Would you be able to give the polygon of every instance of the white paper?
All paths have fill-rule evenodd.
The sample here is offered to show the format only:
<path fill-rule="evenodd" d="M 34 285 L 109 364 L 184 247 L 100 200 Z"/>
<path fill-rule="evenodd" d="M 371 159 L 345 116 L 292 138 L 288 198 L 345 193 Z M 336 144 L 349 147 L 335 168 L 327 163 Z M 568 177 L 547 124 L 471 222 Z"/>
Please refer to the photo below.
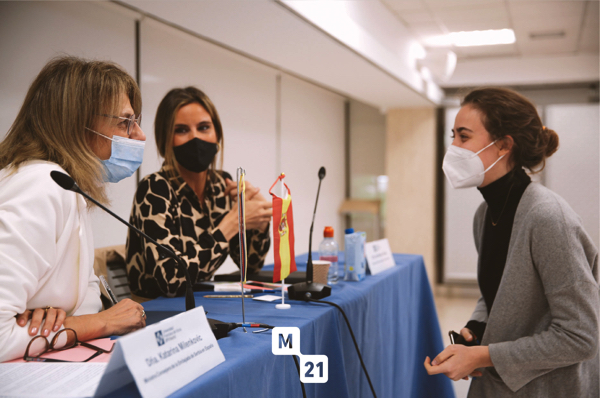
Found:
<path fill-rule="evenodd" d="M 280 300 L 282 299 L 281 295 L 277 296 L 278 295 L 262 295 L 264 296 L 254 297 L 253 300 L 260 301 L 272 302 L 275 301 Z"/>
<path fill-rule="evenodd" d="M 383 239 L 376 241 L 365 243 L 365 256 L 372 276 L 396 265 L 391 251 L 388 239 Z"/>
<path fill-rule="evenodd" d="M 239 282 L 235 282 L 237 283 L 231 283 L 215 284 L 214 287 L 214 291 L 217 292 L 234 292 L 241 293 L 241 286 Z M 243 292 L 250 292 L 250 289 L 245 288 Z"/>
<path fill-rule="evenodd" d="M 174 316 L 118 339 L 110 361 L 96 395 L 103 395 L 125 384 L 133 377 L 142 397 L 147 398 L 166 397 L 214 367 L 225 361 L 216 339 L 209 326 L 203 307 L 199 307 Z"/>
<path fill-rule="evenodd" d="M 0 367 L 0 397 L 7 397 L 90 397 L 94 395 L 107 364 L 103 363 L 2 363 Z"/>

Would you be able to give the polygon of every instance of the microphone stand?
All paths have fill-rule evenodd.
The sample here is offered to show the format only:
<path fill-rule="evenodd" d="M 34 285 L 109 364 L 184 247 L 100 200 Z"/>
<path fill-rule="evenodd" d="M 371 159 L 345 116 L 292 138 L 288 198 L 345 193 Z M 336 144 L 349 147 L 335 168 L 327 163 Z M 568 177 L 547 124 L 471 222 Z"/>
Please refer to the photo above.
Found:
<path fill-rule="evenodd" d="M 311 299 L 320 299 L 331 295 L 331 287 L 325 284 L 315 283 L 313 281 L 312 241 L 312 238 L 315 218 L 318 201 L 322 179 L 325 177 L 325 168 L 321 167 L 319 171 L 319 183 L 310 230 L 309 241 L 309 249 L 306 273 L 306 282 L 297 283 L 292 285 L 288 288 L 288 298 L 294 300 L 303 300 L 308 301 Z"/>
<path fill-rule="evenodd" d="M 191 278 L 186 263 L 180 258 L 170 249 L 160 244 L 152 238 L 123 219 L 103 205 L 86 193 L 82 191 L 73 179 L 69 176 L 63 173 L 56 171 L 51 171 L 51 176 L 56 183 L 64 189 L 73 191 L 82 195 L 118 220 L 155 245 L 159 251 L 168 257 L 174 259 L 180 271 L 185 272 L 186 285 L 185 302 L 187 311 L 195 308 L 195 299 L 193 293 L 193 288 L 191 282 Z M 72 187 L 68 185 L 72 183 Z"/>
<path fill-rule="evenodd" d="M 312 220 L 309 235 L 309 248 L 307 264 L 306 273 L 306 280 L 309 284 L 313 283 L 313 273 L 312 250 L 312 238 L 313 234 L 314 222 L 316 214 L 316 210 L 319 196 L 322 179 L 319 179 L 319 183 L 318 188 Z"/>

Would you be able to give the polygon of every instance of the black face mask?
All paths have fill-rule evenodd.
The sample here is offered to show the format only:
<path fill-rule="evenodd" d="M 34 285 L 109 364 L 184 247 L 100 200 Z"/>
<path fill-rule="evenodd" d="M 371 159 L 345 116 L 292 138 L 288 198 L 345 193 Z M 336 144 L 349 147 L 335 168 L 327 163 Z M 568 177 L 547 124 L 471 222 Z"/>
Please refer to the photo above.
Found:
<path fill-rule="evenodd" d="M 185 168 L 190 171 L 198 173 L 207 170 L 213 160 L 215 155 L 218 151 L 218 144 L 207 142 L 196 137 L 182 145 L 173 147 L 175 157 L 178 163 Z"/>

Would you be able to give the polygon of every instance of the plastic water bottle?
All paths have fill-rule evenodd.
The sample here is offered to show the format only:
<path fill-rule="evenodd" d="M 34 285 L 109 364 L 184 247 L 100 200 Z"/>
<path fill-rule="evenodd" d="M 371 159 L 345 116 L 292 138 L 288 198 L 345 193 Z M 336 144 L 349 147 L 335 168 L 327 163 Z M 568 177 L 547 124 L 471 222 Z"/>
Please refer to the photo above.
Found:
<path fill-rule="evenodd" d="M 327 280 L 330 285 L 338 283 L 339 274 L 338 269 L 338 255 L 339 247 L 337 243 L 334 239 L 334 231 L 333 227 L 327 226 L 324 230 L 323 234 L 324 238 L 319 247 L 319 259 L 322 260 L 331 262 L 331 265 L 329 269 L 328 276 Z"/>

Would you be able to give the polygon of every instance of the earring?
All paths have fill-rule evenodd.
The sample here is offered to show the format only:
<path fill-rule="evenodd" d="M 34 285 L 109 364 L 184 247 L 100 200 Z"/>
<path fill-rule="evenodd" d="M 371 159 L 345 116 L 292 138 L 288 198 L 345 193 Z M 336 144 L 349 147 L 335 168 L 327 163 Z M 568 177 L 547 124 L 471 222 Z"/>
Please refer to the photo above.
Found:
<path fill-rule="evenodd" d="M 221 148 L 220 143 L 217 142 L 216 144 L 217 146 L 217 152 L 219 152 Z"/>

